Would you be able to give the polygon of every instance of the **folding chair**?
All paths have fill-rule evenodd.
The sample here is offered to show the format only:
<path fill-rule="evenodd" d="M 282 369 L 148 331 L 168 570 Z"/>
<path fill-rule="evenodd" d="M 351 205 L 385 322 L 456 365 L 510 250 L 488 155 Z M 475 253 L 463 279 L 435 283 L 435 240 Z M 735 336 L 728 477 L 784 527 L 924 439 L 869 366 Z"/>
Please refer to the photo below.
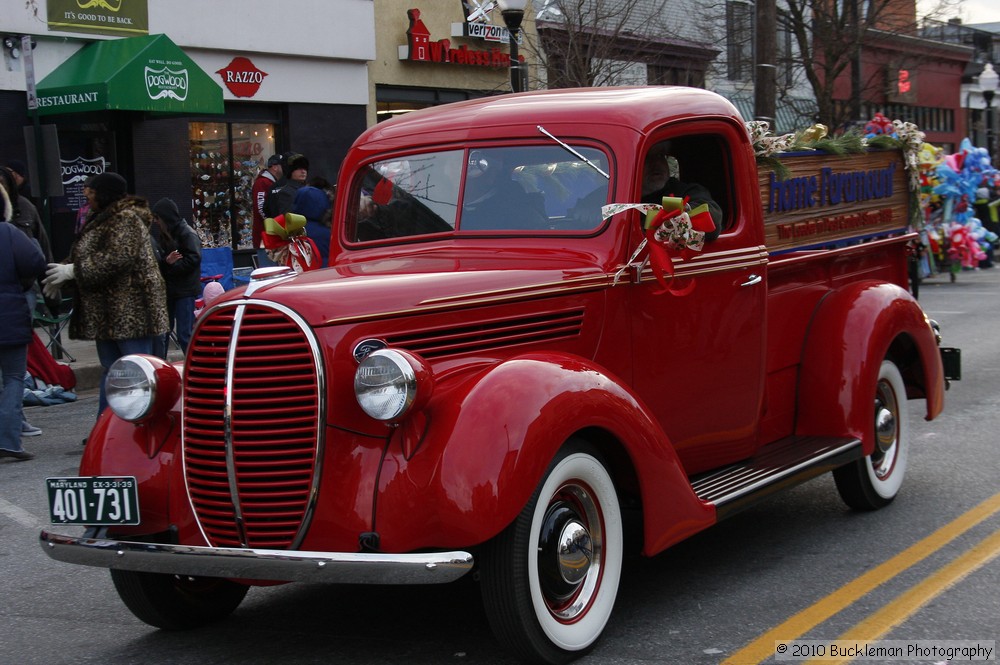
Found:
<path fill-rule="evenodd" d="M 183 352 L 184 350 L 181 346 L 177 335 L 175 330 L 172 327 L 167 334 L 167 342 L 166 347 L 169 352 L 171 342 L 177 350 Z"/>
<path fill-rule="evenodd" d="M 60 313 L 54 316 L 46 306 L 43 299 L 39 298 L 33 316 L 33 326 L 38 327 L 45 331 L 48 337 L 48 341 L 45 346 L 55 359 L 60 360 L 65 356 L 72 362 L 76 360 L 61 343 L 61 334 L 68 324 L 73 312 L 72 298 L 64 298 L 60 304 Z M 64 307 L 68 306 L 68 310 L 63 312 Z"/>

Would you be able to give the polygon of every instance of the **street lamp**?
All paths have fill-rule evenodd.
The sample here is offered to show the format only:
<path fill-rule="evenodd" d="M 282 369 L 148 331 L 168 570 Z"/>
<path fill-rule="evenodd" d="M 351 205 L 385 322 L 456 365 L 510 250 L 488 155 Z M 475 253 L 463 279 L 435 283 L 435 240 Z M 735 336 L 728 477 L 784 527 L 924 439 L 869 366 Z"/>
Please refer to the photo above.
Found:
<path fill-rule="evenodd" d="M 986 150 L 992 162 L 994 156 L 993 149 L 993 121 L 992 102 L 998 86 L 998 75 L 995 70 L 992 63 L 987 63 L 978 78 L 981 91 L 986 104 Z"/>
<path fill-rule="evenodd" d="M 523 88 L 523 79 L 518 55 L 517 36 L 527 6 L 531 0 L 497 0 L 505 24 L 509 33 L 511 87 L 513 92 L 521 92 Z"/>

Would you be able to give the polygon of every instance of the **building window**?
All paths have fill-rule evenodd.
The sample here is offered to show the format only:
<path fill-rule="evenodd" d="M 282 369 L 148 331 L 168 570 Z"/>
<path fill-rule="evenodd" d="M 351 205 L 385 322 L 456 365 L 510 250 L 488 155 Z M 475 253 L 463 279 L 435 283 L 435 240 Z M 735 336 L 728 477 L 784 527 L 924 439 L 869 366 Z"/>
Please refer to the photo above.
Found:
<path fill-rule="evenodd" d="M 741 81 L 751 79 L 753 63 L 753 6 L 749 3 L 736 0 L 732 0 L 727 3 L 727 38 L 728 80 Z"/>
<path fill-rule="evenodd" d="M 411 111 L 452 102 L 477 98 L 493 94 L 492 91 L 472 91 L 441 89 L 401 87 L 379 85 L 376 89 L 376 107 L 377 121 L 381 122 Z"/>
<path fill-rule="evenodd" d="M 275 152 L 275 126 L 266 123 L 189 122 L 189 131 L 192 189 L 192 224 L 205 248 L 228 247 L 239 250 L 253 250 L 252 239 L 251 189 L 256 176 L 264 168 L 267 158 Z"/>
<path fill-rule="evenodd" d="M 953 109 L 904 105 L 904 104 L 891 103 L 883 105 L 868 104 L 863 110 L 864 117 L 874 117 L 874 113 L 881 112 L 890 119 L 895 119 L 916 124 L 921 131 L 943 133 L 951 133 L 955 131 L 955 114 Z"/>
<path fill-rule="evenodd" d="M 649 85 L 679 85 L 704 88 L 705 84 L 705 79 L 704 72 L 693 68 L 677 67 L 670 67 L 659 65 L 647 65 L 647 77 Z"/>

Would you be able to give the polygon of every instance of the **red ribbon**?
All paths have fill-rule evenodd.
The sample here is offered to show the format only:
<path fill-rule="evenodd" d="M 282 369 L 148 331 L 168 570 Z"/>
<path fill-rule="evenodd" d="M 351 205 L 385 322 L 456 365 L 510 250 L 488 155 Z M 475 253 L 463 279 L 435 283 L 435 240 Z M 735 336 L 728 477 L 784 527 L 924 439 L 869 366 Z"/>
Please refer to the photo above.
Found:
<path fill-rule="evenodd" d="M 372 195 L 372 200 L 379 205 L 387 205 L 391 200 L 393 192 L 393 185 L 391 181 L 383 178 L 376 186 Z"/>
<path fill-rule="evenodd" d="M 675 273 L 670 253 L 666 246 L 655 238 L 656 230 L 667 221 L 681 214 L 684 206 L 671 210 L 661 209 L 646 225 L 646 237 L 651 267 L 655 278 L 662 288 L 653 295 L 668 293 L 679 296 L 687 295 L 693 290 L 695 285 L 694 280 L 690 280 L 688 284 L 682 288 L 678 288 L 675 278 Z M 667 275 L 672 279 L 669 285 L 666 280 Z M 683 202 L 687 203 L 687 197 Z"/>

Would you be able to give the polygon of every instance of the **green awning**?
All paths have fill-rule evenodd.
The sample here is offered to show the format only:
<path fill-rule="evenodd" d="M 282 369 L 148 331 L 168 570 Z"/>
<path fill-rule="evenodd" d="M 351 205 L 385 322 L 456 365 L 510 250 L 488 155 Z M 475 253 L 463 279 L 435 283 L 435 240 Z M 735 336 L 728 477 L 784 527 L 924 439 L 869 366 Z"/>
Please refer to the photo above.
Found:
<path fill-rule="evenodd" d="M 39 114 L 46 115 L 106 110 L 124 110 L 197 115 L 204 114 L 220 114 L 224 112 L 222 88 L 189 57 L 165 35 L 159 34 L 94 42 L 82 48 L 37 84 L 36 91 Z"/>

